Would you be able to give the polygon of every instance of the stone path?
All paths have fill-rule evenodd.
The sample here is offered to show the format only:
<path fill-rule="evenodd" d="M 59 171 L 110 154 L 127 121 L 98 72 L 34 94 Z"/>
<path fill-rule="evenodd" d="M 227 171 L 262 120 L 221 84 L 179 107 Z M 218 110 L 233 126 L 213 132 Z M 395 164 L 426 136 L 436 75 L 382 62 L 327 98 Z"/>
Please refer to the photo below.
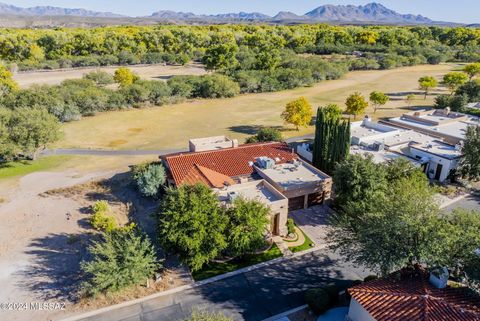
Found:
<path fill-rule="evenodd" d="M 274 235 L 273 240 L 278 247 L 282 253 L 284 257 L 289 257 L 293 255 L 293 254 L 290 250 L 286 242 L 279 236 L 275 236 Z"/>

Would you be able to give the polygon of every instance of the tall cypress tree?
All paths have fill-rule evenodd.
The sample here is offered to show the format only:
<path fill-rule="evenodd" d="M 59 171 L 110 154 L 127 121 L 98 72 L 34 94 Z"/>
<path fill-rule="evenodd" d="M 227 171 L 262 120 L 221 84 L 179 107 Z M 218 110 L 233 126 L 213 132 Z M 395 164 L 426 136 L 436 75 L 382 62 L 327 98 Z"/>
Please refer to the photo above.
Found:
<path fill-rule="evenodd" d="M 326 112 L 328 111 L 324 108 L 318 108 L 317 113 L 314 148 L 313 149 L 313 165 L 323 171 L 328 173 L 332 173 L 336 164 L 344 160 L 348 156 L 350 147 L 350 122 L 343 120 L 339 117 Z"/>

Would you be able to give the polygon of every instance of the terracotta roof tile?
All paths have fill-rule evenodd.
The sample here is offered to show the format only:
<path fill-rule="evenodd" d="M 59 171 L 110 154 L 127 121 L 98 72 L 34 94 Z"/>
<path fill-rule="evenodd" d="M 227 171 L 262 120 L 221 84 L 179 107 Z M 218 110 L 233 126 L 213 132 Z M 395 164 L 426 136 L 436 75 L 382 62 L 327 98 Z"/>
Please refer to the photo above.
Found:
<path fill-rule="evenodd" d="M 257 157 L 266 156 L 275 159 L 279 159 L 279 163 L 283 163 L 299 158 L 286 143 L 274 143 L 262 143 L 241 145 L 237 147 L 210 151 L 186 153 L 181 153 L 163 156 L 163 158 L 167 163 L 174 181 L 177 186 L 183 184 L 193 184 L 199 182 L 209 183 L 209 181 L 205 176 L 206 171 L 202 171 L 198 168 L 206 168 L 214 172 L 230 177 L 234 177 L 253 174 L 254 170 L 249 164 L 249 162 L 254 162 Z"/>
<path fill-rule="evenodd" d="M 385 320 L 392 321 L 480 321 L 480 298 L 472 293 L 469 289 L 464 287 L 454 288 L 449 286 L 444 289 L 438 289 L 431 285 L 428 280 L 428 274 L 424 272 L 410 279 L 406 279 L 400 280 L 398 272 L 386 278 L 379 279 L 364 283 L 353 287 L 347 290 L 355 300 L 364 307 L 375 320 L 381 321 Z"/>

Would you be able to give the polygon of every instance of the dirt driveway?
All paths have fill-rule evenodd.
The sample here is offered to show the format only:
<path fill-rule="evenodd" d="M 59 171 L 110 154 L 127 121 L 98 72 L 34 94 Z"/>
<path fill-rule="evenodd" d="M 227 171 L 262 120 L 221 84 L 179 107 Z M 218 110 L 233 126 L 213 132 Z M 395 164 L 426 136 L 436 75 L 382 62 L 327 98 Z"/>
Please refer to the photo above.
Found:
<path fill-rule="evenodd" d="M 78 261 L 85 255 L 82 244 L 84 240 L 78 236 L 84 234 L 85 222 L 88 214 L 82 210 L 82 205 L 74 200 L 63 198 L 46 198 L 38 195 L 48 190 L 75 185 L 94 179 L 107 178 L 115 172 L 98 172 L 80 175 L 73 171 L 66 171 L 57 173 L 38 172 L 23 177 L 19 182 L 17 187 L 10 191 L 9 201 L 0 205 L 0 218 L 3 222 L 0 226 L 0 302 L 18 303 L 23 302 L 54 302 L 65 303 L 69 298 L 64 296 L 68 288 L 74 284 L 77 276 L 70 273 L 78 269 Z M 0 320 L 33 320 L 32 315 L 35 315 L 35 320 L 46 320 L 63 314 L 67 311 L 0 311 Z M 59 291 L 60 287 L 65 291 Z"/>
<path fill-rule="evenodd" d="M 83 75 L 92 71 L 102 70 L 113 74 L 118 67 L 119 66 L 111 66 L 109 67 L 94 67 L 47 71 L 19 72 L 14 75 L 14 80 L 18 82 L 21 87 L 29 87 L 35 84 L 50 85 L 60 84 L 63 80 L 81 78 Z M 172 76 L 177 75 L 200 75 L 206 73 L 206 72 L 202 65 L 196 64 L 191 64 L 183 66 L 165 66 L 161 64 L 152 65 L 128 66 L 129 69 L 138 74 L 142 79 L 155 80 L 167 79 Z"/>

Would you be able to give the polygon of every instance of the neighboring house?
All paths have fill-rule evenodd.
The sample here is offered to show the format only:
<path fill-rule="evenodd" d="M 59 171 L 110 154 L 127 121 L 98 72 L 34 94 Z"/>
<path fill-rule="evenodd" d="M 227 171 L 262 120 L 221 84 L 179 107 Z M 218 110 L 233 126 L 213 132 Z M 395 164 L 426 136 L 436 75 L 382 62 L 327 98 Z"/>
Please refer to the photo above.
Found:
<path fill-rule="evenodd" d="M 447 179 L 452 170 L 456 169 L 461 155 L 459 145 L 455 146 L 444 142 L 439 138 L 413 130 L 395 127 L 372 121 L 368 116 L 364 120 L 351 123 L 351 143 L 350 154 L 371 155 L 374 162 L 379 163 L 387 162 L 400 158 L 408 160 L 415 166 L 421 168 L 427 174 L 429 178 L 443 181 Z M 297 146 L 297 153 L 305 159 L 311 162 L 313 152 L 310 144 L 305 143 Z"/>
<path fill-rule="evenodd" d="M 413 130 L 404 129 L 386 125 L 381 123 L 373 122 L 370 118 L 366 117 L 362 122 L 356 122 L 351 124 L 352 145 L 351 150 L 351 154 L 369 154 L 373 156 L 374 161 L 379 163 L 389 161 L 398 158 L 403 158 L 408 160 L 417 167 L 421 167 L 428 177 L 443 182 L 448 178 L 452 170 L 457 168 L 459 159 L 462 157 L 459 144 L 455 146 L 441 141 L 441 139 Z"/>
<path fill-rule="evenodd" d="M 477 117 L 456 112 L 451 112 L 449 108 L 444 109 L 416 111 L 414 112 L 404 114 L 399 117 L 389 119 L 386 123 L 399 127 L 414 130 L 441 139 L 447 143 L 454 145 L 461 143 L 465 138 L 466 130 L 468 126 L 476 125 L 480 125 L 480 119 Z"/>
<path fill-rule="evenodd" d="M 322 203 L 330 198 L 332 181 L 329 176 L 301 160 L 297 154 L 285 143 L 276 142 L 248 144 L 224 148 L 218 147 L 219 139 L 210 139 L 211 143 L 210 148 L 207 143 L 202 143 L 203 152 L 190 152 L 167 155 L 161 157 L 168 173 L 168 184 L 172 186 L 179 186 L 185 184 L 203 183 L 215 190 L 219 194 L 219 198 L 225 202 L 239 196 L 258 200 L 268 204 L 272 209 L 272 218 L 271 231 L 276 234 L 285 235 L 286 231 L 285 225 L 287 218 L 288 211 L 303 208 Z M 194 143 L 198 141 L 207 142 L 209 138 L 198 140 L 190 140 Z M 191 145 L 191 149 L 197 150 L 197 147 Z"/>
<path fill-rule="evenodd" d="M 418 269 L 410 271 L 404 270 L 394 273 L 387 277 L 371 281 L 349 288 L 348 291 L 352 298 L 350 303 L 349 312 L 346 320 L 353 321 L 461 321 L 480 321 L 480 298 L 469 289 L 465 287 L 448 285 L 443 288 L 438 288 L 429 282 L 429 275 L 425 270 Z"/>
<path fill-rule="evenodd" d="M 478 109 L 476 110 L 480 109 L 480 102 L 474 102 L 472 103 L 468 103 L 466 107 L 469 108 L 474 109 Z"/>

